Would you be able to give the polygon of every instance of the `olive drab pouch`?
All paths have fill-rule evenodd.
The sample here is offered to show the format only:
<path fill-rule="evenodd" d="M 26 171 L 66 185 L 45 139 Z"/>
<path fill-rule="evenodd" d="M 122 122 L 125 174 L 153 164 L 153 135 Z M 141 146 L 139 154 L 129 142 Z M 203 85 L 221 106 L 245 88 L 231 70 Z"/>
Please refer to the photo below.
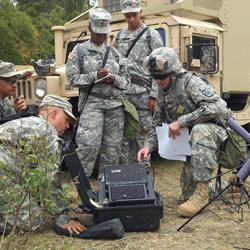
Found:
<path fill-rule="evenodd" d="M 236 167 L 242 162 L 239 160 L 243 160 L 247 158 L 247 146 L 245 140 L 241 137 L 235 132 L 233 130 L 227 129 L 227 133 L 228 137 L 224 143 L 221 149 L 222 152 L 219 153 L 218 158 L 218 165 L 224 168 L 231 169 Z"/>
<path fill-rule="evenodd" d="M 125 117 L 124 136 L 125 137 L 129 139 L 134 139 L 136 135 L 136 134 L 140 133 L 141 129 L 141 127 L 138 113 L 134 105 L 125 98 L 122 101 L 124 108 Z"/>

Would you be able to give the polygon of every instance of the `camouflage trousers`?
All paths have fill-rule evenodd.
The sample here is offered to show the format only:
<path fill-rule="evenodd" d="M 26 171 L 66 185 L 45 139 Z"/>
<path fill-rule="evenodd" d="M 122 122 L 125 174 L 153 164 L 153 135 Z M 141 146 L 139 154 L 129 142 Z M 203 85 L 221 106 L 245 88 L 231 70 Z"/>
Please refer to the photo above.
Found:
<path fill-rule="evenodd" d="M 21 231 L 33 231 L 41 227 L 45 222 L 42 212 L 41 208 L 37 205 L 37 202 L 33 202 L 33 200 L 31 199 L 26 198 L 22 205 L 21 209 L 17 215 L 13 212 L 16 212 L 10 210 L 15 210 L 10 205 L 9 203 L 9 209 L 7 209 L 8 204 L 5 204 L 4 207 L 0 208 L 2 212 L 4 211 L 2 210 L 9 210 L 7 213 L 0 213 L 0 234 L 7 234 L 11 231 L 13 226 L 16 226 L 16 230 Z"/>
<path fill-rule="evenodd" d="M 93 106 L 85 106 L 81 114 L 77 131 L 76 140 L 77 146 L 78 144 L 77 153 L 79 158 L 87 176 L 90 177 L 93 171 L 98 154 L 100 155 L 100 162 L 99 171 L 102 170 L 105 165 L 114 165 L 119 163 L 119 158 L 121 150 L 121 144 L 123 136 L 124 126 L 124 114 L 121 106 L 116 108 L 111 109 L 97 108 L 93 108 Z"/>
<path fill-rule="evenodd" d="M 140 134 L 137 134 L 135 139 L 128 139 L 124 137 L 122 143 L 122 154 L 120 158 L 120 163 L 124 164 L 137 162 L 137 154 L 140 148 L 141 149 L 144 145 L 144 140 L 152 125 L 152 112 L 148 110 L 147 104 L 148 100 L 148 94 L 147 92 L 135 95 L 127 95 L 128 98 L 130 102 L 134 104 L 137 109 L 142 129 Z M 148 157 L 147 161 L 150 161 L 150 157 Z"/>
<path fill-rule="evenodd" d="M 191 196 L 196 188 L 196 182 L 203 182 L 210 179 L 214 170 L 218 164 L 217 163 L 217 152 L 216 150 L 219 150 L 222 144 L 227 138 L 226 130 L 218 125 L 211 123 L 205 123 L 196 125 L 192 129 L 190 135 L 189 142 L 191 146 L 191 157 L 188 157 L 183 169 L 180 179 L 180 183 L 182 191 L 182 198 L 186 200 Z M 205 145 L 206 146 L 199 145 L 198 143 Z M 214 148 L 215 150 L 209 149 Z"/>

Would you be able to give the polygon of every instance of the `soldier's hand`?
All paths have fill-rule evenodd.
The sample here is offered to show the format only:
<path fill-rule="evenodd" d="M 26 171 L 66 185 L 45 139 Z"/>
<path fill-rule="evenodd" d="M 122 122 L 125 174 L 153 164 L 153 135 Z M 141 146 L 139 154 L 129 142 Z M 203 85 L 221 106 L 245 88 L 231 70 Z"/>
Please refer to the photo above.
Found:
<path fill-rule="evenodd" d="M 104 81 L 103 83 L 110 85 L 112 85 L 114 83 L 115 77 L 114 75 L 109 75 Z"/>
<path fill-rule="evenodd" d="M 180 126 L 178 121 L 176 121 L 172 123 L 169 125 L 169 137 L 173 137 L 171 138 L 175 139 L 175 137 L 180 135 Z"/>
<path fill-rule="evenodd" d="M 144 159 L 148 156 L 149 152 L 149 148 L 147 147 L 143 147 L 145 148 L 140 149 L 137 155 L 137 159 L 139 163 L 140 162 L 144 161 Z"/>
<path fill-rule="evenodd" d="M 156 107 L 156 105 L 157 103 L 155 98 L 150 97 L 147 106 L 148 104 L 148 108 L 151 112 L 155 112 L 154 111 Z"/>
<path fill-rule="evenodd" d="M 26 110 L 27 108 L 26 102 L 23 95 L 22 94 L 19 98 L 18 97 L 14 103 L 14 107 L 17 112 L 21 112 Z"/>
<path fill-rule="evenodd" d="M 74 233 L 73 232 L 77 234 L 79 234 L 79 233 L 84 231 L 88 229 L 78 221 L 74 220 L 68 220 L 70 221 L 62 226 L 63 229 L 67 229 L 70 233 Z"/>
<path fill-rule="evenodd" d="M 108 71 L 106 68 L 99 68 L 97 72 L 97 78 L 100 79 L 108 75 L 109 72 Z"/>

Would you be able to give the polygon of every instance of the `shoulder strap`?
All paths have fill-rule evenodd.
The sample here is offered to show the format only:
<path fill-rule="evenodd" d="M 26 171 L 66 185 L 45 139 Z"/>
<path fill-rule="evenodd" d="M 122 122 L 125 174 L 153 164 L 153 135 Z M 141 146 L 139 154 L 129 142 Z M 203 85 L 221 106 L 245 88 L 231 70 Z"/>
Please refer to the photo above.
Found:
<path fill-rule="evenodd" d="M 110 50 L 110 48 L 111 47 L 107 46 L 103 61 L 102 62 L 102 68 L 104 68 L 106 64 L 109 54 Z"/>
<path fill-rule="evenodd" d="M 83 65 L 85 53 L 84 52 L 83 54 L 84 50 L 82 46 L 81 47 L 80 49 L 80 45 L 82 44 L 78 43 L 77 48 L 77 52 L 79 60 L 79 66 L 81 75 L 83 72 Z"/>
<path fill-rule="evenodd" d="M 104 68 L 106 64 L 109 54 L 110 50 L 110 48 L 111 47 L 107 46 L 103 61 L 102 62 L 102 68 Z M 84 99 L 84 104 L 86 103 L 91 92 L 95 84 L 93 82 L 88 88 L 86 95 Z"/>
<path fill-rule="evenodd" d="M 144 28 L 137 36 L 131 45 L 127 52 L 125 56 L 127 58 L 129 55 L 134 46 L 137 42 L 148 29 L 149 27 L 148 26 Z"/>
<path fill-rule="evenodd" d="M 2 117 L 4 115 L 4 111 L 1 104 L 0 105 L 0 117 Z"/>
<path fill-rule="evenodd" d="M 152 39 L 152 35 L 151 34 L 150 29 L 153 29 L 149 27 L 147 30 L 146 36 L 149 37 L 148 41 L 148 45 L 150 52 L 150 54 L 153 50 L 151 46 Z"/>

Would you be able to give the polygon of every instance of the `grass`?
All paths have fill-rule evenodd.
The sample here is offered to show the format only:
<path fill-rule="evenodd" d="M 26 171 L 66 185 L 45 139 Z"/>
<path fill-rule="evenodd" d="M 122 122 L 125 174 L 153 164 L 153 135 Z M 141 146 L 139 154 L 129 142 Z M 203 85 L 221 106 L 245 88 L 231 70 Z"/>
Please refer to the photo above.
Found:
<path fill-rule="evenodd" d="M 161 226 L 159 230 L 154 232 L 125 233 L 124 239 L 111 241 L 97 240 L 85 240 L 59 236 L 52 232 L 51 227 L 51 223 L 48 223 L 44 229 L 38 232 L 32 233 L 28 238 L 26 243 L 21 245 L 25 235 L 20 235 L 10 236 L 5 239 L 1 249 L 50 250 L 121 250 L 129 250 L 174 249 L 183 249 L 187 250 L 196 249 L 250 249 L 250 212 L 246 205 L 242 205 L 243 211 L 243 221 L 240 223 L 241 214 L 236 212 L 232 213 L 231 208 L 220 201 L 213 202 L 202 214 L 198 216 L 179 232 L 175 231 L 179 226 L 183 224 L 186 220 L 177 216 L 176 209 L 178 206 L 178 199 L 180 195 L 179 181 L 179 177 L 182 165 L 178 162 L 169 161 L 161 159 L 154 159 L 153 164 L 155 176 L 155 190 L 160 192 L 164 198 L 164 217 L 161 221 Z M 82 215 L 80 218 L 82 222 L 89 223 L 92 218 L 88 215 Z M 3 248 L 9 240 L 12 244 L 7 248 Z"/>

